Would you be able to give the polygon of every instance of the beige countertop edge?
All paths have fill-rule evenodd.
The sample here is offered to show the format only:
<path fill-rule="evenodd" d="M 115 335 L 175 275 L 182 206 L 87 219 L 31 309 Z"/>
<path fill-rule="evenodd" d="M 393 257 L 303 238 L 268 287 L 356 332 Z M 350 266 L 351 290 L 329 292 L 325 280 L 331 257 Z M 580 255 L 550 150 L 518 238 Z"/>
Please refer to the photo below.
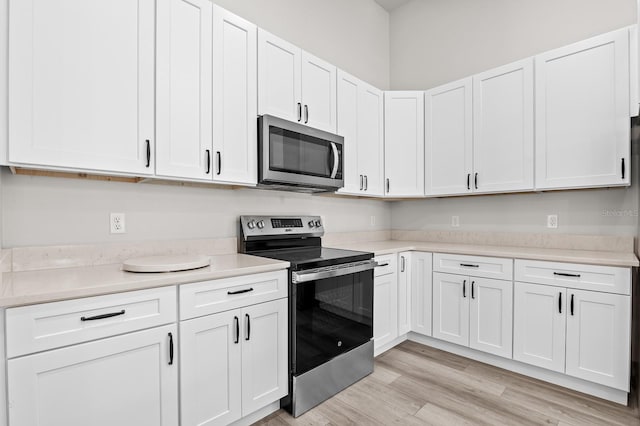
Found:
<path fill-rule="evenodd" d="M 554 249 L 506 246 L 483 246 L 447 243 L 437 243 L 388 240 L 375 242 L 344 244 L 339 244 L 340 248 L 373 252 L 377 256 L 396 253 L 404 251 L 421 251 L 439 253 L 471 255 L 557 262 L 586 264 L 622 267 L 635 267 L 640 266 L 640 262 L 634 253 L 594 251 L 565 249 Z"/>
<path fill-rule="evenodd" d="M 120 264 L 33 271 L 2 274 L 2 281 L 0 285 L 0 308 L 7 308 L 111 294 L 227 278 L 236 276 L 247 275 L 284 270 L 291 265 L 287 262 L 242 255 L 245 259 L 242 265 L 217 269 L 213 266 L 191 271 L 160 273 L 134 273 L 122 271 Z M 96 277 L 95 284 L 90 286 L 79 284 L 88 281 L 92 276 Z M 68 284 L 59 288 L 51 282 L 68 280 Z M 246 258 L 254 258 L 255 262 L 246 262 Z"/>

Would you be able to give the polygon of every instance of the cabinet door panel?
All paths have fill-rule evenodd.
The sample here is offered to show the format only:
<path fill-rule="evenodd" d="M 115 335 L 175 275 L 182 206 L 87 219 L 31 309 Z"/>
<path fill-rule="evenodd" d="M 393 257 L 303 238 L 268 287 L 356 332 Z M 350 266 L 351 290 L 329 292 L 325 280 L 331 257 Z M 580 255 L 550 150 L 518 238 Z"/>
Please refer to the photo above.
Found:
<path fill-rule="evenodd" d="M 432 195 L 464 194 L 472 191 L 472 123 L 472 79 L 468 78 L 427 91 L 425 97 L 425 194 Z"/>
<path fill-rule="evenodd" d="M 262 115 L 267 114 L 297 122 L 301 121 L 298 105 L 301 101 L 301 49 L 259 28 L 258 33 L 258 114 Z"/>
<path fill-rule="evenodd" d="M 344 149 L 343 153 L 344 157 L 343 173 L 344 177 L 344 187 L 339 190 L 339 192 L 352 193 L 360 193 L 363 189 L 363 172 L 360 166 L 359 150 L 358 118 L 360 113 L 359 109 L 359 80 L 338 69 L 337 101 L 338 103 L 337 114 L 337 133 L 344 137 Z"/>
<path fill-rule="evenodd" d="M 567 335 L 566 374 L 598 383 L 625 391 L 629 391 L 630 377 L 630 302 L 630 296 L 626 296 L 578 290 L 568 290 L 569 306 L 573 298 L 573 309 L 569 308 L 567 319 Z"/>
<path fill-rule="evenodd" d="M 565 288 L 517 282 L 514 285 L 514 317 L 513 358 L 519 361 L 562 373 L 565 371 L 565 345 L 567 301 L 567 292 Z"/>
<path fill-rule="evenodd" d="M 474 192 L 498 192 L 533 189 L 533 170 L 534 140 L 533 123 L 534 119 L 533 84 L 533 59 L 528 59 L 477 75 L 473 77 L 473 124 Z M 475 189 L 475 173 L 478 174 L 478 187 Z"/>
<path fill-rule="evenodd" d="M 9 144 L 10 162 L 58 167 L 141 174 L 153 174 L 153 164 L 146 165 L 147 139 L 152 146 L 154 131 L 154 60 L 155 2 L 151 0 L 88 1 L 84 0 L 11 0 L 9 10 Z"/>
<path fill-rule="evenodd" d="M 628 29 L 623 29 L 536 56 L 536 185 L 537 189 L 622 185 L 628 185 L 630 172 L 629 75 L 629 42 Z M 622 178 L 622 160 L 625 164 L 625 174 Z"/>
<path fill-rule="evenodd" d="M 367 84 L 363 83 L 360 88 L 359 97 L 359 108 L 358 123 L 359 137 L 358 139 L 359 165 L 365 178 L 364 186 L 365 194 L 369 196 L 384 196 L 384 99 L 383 92 Z"/>
<path fill-rule="evenodd" d="M 507 358 L 512 358 L 513 306 L 513 282 L 471 277 L 470 326 L 470 347 L 479 350 Z"/>
<path fill-rule="evenodd" d="M 302 81 L 303 122 L 312 127 L 327 131 L 332 133 L 336 133 L 336 96 L 337 92 L 336 87 L 336 67 L 303 51 L 302 54 Z"/>
<path fill-rule="evenodd" d="M 397 281 L 398 277 L 396 273 L 374 277 L 374 346 L 376 350 L 398 338 L 398 300 Z"/>
<path fill-rule="evenodd" d="M 398 264 L 399 262 L 398 283 L 398 335 L 403 335 L 411 331 L 411 319 L 412 295 L 411 291 L 412 259 L 412 252 L 403 252 L 398 255 L 399 257 Z"/>
<path fill-rule="evenodd" d="M 412 307 L 411 311 L 412 321 L 412 331 L 431 337 L 432 331 L 432 253 L 412 252 L 411 274 L 412 300 Z"/>
<path fill-rule="evenodd" d="M 423 92 L 410 91 L 412 92 L 385 92 L 385 159 L 386 195 L 393 196 L 424 196 L 424 97 Z"/>
<path fill-rule="evenodd" d="M 14 359 L 8 361 L 9 424 L 24 426 L 84 426 L 88 425 L 103 426 L 121 425 L 126 426 L 175 426 L 178 422 L 178 368 L 176 360 L 169 366 L 169 344 L 168 333 L 172 334 L 175 346 L 177 342 L 176 326 L 171 325 L 46 352 Z"/>
<path fill-rule="evenodd" d="M 257 64 L 257 26 L 228 12 L 220 7 L 214 6 L 213 11 L 213 146 L 211 170 L 215 181 L 246 184 L 257 184 L 257 179 Z"/>
<path fill-rule="evenodd" d="M 269 404 L 278 400 L 288 394 L 288 299 L 280 299 L 275 301 L 252 306 L 242 310 L 242 330 L 241 334 L 242 344 L 242 415 L 245 416 Z"/>
<path fill-rule="evenodd" d="M 181 374 L 180 384 L 181 400 L 181 425 L 186 426 L 201 426 L 225 425 L 241 418 L 241 348 L 242 342 L 238 335 L 240 331 L 241 321 L 240 309 L 180 322 L 181 358 L 180 362 Z"/>
<path fill-rule="evenodd" d="M 469 315 L 470 281 L 468 277 L 437 273 L 433 273 L 433 337 L 465 346 L 469 346 Z"/>
<path fill-rule="evenodd" d="M 211 151 L 212 137 L 212 94 L 211 90 L 212 70 L 212 3 L 207 0 L 158 0 L 157 89 L 157 134 L 156 173 L 165 176 L 205 179 L 211 179 L 211 173 L 207 174 L 207 150 Z"/>

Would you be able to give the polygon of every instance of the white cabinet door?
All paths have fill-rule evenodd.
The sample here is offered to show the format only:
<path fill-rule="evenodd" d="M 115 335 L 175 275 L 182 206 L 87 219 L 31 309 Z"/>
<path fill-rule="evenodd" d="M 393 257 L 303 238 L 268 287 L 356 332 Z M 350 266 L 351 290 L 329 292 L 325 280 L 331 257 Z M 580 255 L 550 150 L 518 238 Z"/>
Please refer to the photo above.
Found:
<path fill-rule="evenodd" d="M 513 304 L 513 282 L 471 277 L 470 324 L 470 335 L 469 339 L 471 348 L 507 358 L 512 358 Z"/>
<path fill-rule="evenodd" d="M 398 336 L 398 277 L 397 273 L 374 277 L 374 348 L 378 349 L 395 340 Z"/>
<path fill-rule="evenodd" d="M 411 319 L 412 295 L 411 291 L 412 259 L 412 252 L 403 252 L 398 254 L 398 262 L 399 266 L 398 279 L 398 335 L 403 335 L 411 331 Z"/>
<path fill-rule="evenodd" d="M 432 253 L 412 252 L 411 259 L 411 294 L 412 306 L 411 310 L 412 324 L 412 331 L 423 335 L 432 336 Z"/>
<path fill-rule="evenodd" d="M 201 426 L 225 425 L 242 418 L 241 399 L 241 347 L 242 343 L 240 335 L 241 319 L 240 309 L 180 322 L 181 350 L 180 362 L 181 422 L 183 426 Z"/>
<path fill-rule="evenodd" d="M 210 157 L 212 146 L 212 3 L 207 0 L 157 0 L 157 103 L 156 174 L 164 176 L 211 180 L 211 166 Z"/>
<path fill-rule="evenodd" d="M 424 196 L 424 93 L 416 91 L 399 91 L 397 92 L 385 92 L 385 183 L 386 187 L 385 194 L 389 196 Z"/>
<path fill-rule="evenodd" d="M 257 108 L 256 104 L 257 92 L 257 26 L 219 7 L 213 6 L 213 151 L 209 158 L 214 181 L 245 184 L 257 184 Z"/>
<path fill-rule="evenodd" d="M 513 359 L 529 364 L 563 373 L 565 369 L 565 351 L 567 292 L 565 288 L 516 282 L 514 288 Z"/>
<path fill-rule="evenodd" d="M 473 148 L 474 192 L 499 192 L 532 190 L 534 186 L 534 109 L 533 58 L 524 60 L 482 73 L 473 77 Z"/>
<path fill-rule="evenodd" d="M 278 400 L 288 394 L 288 299 L 280 299 L 270 302 L 251 306 L 242 310 L 241 326 L 242 352 L 242 413 L 243 417 Z"/>
<path fill-rule="evenodd" d="M 358 132 L 359 128 L 358 123 L 360 113 L 359 96 L 360 86 L 360 81 L 354 77 L 338 69 L 337 80 L 337 133 L 344 137 L 343 160 L 343 165 L 344 187 L 337 191 L 342 193 L 359 194 L 364 188 L 364 178 L 360 163 L 359 136 Z"/>
<path fill-rule="evenodd" d="M 10 426 L 84 426 L 88 425 L 97 426 L 175 426 L 178 422 L 178 371 L 177 358 L 170 364 L 170 339 L 177 345 L 176 326 L 170 325 L 45 352 L 14 359 L 8 361 L 8 380 L 9 422 Z"/>
<path fill-rule="evenodd" d="M 365 83 L 361 83 L 359 92 L 358 137 L 359 164 L 364 178 L 363 188 L 366 196 L 384 196 L 384 97 L 383 92 Z"/>
<path fill-rule="evenodd" d="M 472 166 L 473 144 L 472 90 L 472 79 L 468 78 L 430 90 L 425 93 L 425 195 L 441 195 L 462 194 L 472 192 Z"/>
<path fill-rule="evenodd" d="M 303 51 L 301 68 L 302 78 L 303 123 L 309 126 L 333 133 L 336 133 L 336 121 L 337 115 L 336 111 L 337 103 L 336 104 L 337 91 L 336 87 L 337 81 L 336 75 L 337 71 L 336 67 L 308 53 Z"/>
<path fill-rule="evenodd" d="M 258 35 L 258 115 L 270 114 L 291 121 L 300 122 L 302 117 L 301 90 L 301 49 L 259 28 Z"/>
<path fill-rule="evenodd" d="M 433 273 L 433 337 L 461 345 L 465 346 L 469 346 L 469 315 L 470 283 L 470 277 L 439 273 Z"/>
<path fill-rule="evenodd" d="M 345 138 L 344 149 L 344 166 L 345 186 L 338 192 L 350 194 L 359 194 L 371 196 L 383 196 L 384 157 L 383 128 L 384 123 L 383 92 L 338 69 L 338 106 L 337 133 Z"/>
<path fill-rule="evenodd" d="M 536 152 L 536 189 L 546 189 L 624 185 L 629 185 L 630 178 L 629 43 L 628 29 L 624 29 L 603 35 L 539 55 L 535 58 Z"/>
<path fill-rule="evenodd" d="M 154 173 L 152 153 L 154 139 L 154 90 L 155 0 L 123 0 L 103 1 L 71 0 L 11 0 L 9 7 L 9 110 L 9 162 L 25 164 L 145 175 Z"/>
<path fill-rule="evenodd" d="M 630 383 L 630 347 L 631 301 L 630 296 L 617 295 L 587 291 L 575 290 L 568 290 L 568 299 L 566 353 L 566 374 L 628 392 Z"/>

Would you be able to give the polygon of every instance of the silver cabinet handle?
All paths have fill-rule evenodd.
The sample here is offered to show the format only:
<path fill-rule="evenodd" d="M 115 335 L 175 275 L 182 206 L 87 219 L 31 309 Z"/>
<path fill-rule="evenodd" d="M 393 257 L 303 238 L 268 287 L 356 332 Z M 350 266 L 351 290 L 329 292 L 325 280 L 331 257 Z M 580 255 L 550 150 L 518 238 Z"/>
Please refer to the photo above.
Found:
<path fill-rule="evenodd" d="M 299 101 L 297 104 L 298 121 L 299 123 L 302 119 L 302 105 Z"/>
<path fill-rule="evenodd" d="M 360 190 L 363 190 L 363 175 L 360 175 Z"/>
<path fill-rule="evenodd" d="M 309 110 L 308 105 L 306 105 L 304 106 L 305 112 L 305 119 L 304 123 L 307 124 L 309 120 Z"/>
<path fill-rule="evenodd" d="M 405 272 L 405 257 L 403 256 L 401 256 L 401 272 Z"/>
<path fill-rule="evenodd" d="M 368 176 L 366 175 L 364 175 L 364 190 L 367 191 L 368 189 Z"/>
<path fill-rule="evenodd" d="M 336 177 L 340 160 L 339 152 L 336 143 L 332 142 L 331 143 L 331 144 L 334 156 L 334 160 L 333 169 L 331 174 L 331 178 L 334 179 Z"/>

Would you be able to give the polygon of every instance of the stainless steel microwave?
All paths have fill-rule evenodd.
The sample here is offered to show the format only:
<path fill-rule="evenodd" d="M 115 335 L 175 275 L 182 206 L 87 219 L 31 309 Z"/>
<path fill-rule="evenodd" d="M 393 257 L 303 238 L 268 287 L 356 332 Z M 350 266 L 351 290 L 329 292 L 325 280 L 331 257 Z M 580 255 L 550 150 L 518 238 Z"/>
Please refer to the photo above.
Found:
<path fill-rule="evenodd" d="M 344 186 L 343 173 L 343 148 L 344 138 L 340 136 L 276 117 L 268 115 L 258 117 L 258 131 L 259 159 L 258 182 L 259 186 L 277 189 L 304 192 L 333 192 Z"/>

